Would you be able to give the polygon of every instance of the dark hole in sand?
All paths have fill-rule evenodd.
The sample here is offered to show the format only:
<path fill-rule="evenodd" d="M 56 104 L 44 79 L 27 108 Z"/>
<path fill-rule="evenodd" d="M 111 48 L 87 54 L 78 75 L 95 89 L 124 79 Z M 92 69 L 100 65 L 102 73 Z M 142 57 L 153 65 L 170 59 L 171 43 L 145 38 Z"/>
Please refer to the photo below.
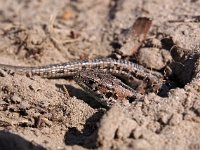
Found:
<path fill-rule="evenodd" d="M 168 66 L 170 71 L 167 73 L 166 78 L 166 82 L 158 93 L 159 96 L 165 97 L 167 96 L 170 89 L 173 89 L 178 87 L 180 88 L 184 88 L 185 85 L 191 82 L 191 81 L 195 75 L 195 64 L 198 58 L 199 58 L 199 54 L 194 53 L 190 53 L 190 51 L 186 49 L 176 46 L 172 39 L 170 38 L 166 38 L 161 40 L 163 48 L 164 48 L 170 51 L 173 60 Z"/>

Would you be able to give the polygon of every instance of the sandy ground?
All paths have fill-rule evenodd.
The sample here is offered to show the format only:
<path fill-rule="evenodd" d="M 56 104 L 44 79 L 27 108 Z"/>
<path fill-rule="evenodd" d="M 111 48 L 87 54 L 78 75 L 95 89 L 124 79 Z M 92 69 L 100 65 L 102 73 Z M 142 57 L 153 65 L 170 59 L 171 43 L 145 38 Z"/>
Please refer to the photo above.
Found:
<path fill-rule="evenodd" d="M 148 17 L 154 20 L 145 44 L 139 49 L 139 55 L 135 61 L 150 68 L 156 69 L 167 76 L 172 75 L 170 79 L 176 84 L 175 88 L 170 90 L 166 96 L 162 97 L 153 93 L 148 93 L 143 102 L 134 103 L 131 107 L 125 109 L 115 104 L 111 109 L 107 110 L 97 103 L 87 94 L 71 79 L 43 79 L 39 77 L 28 77 L 21 75 L 0 75 L 0 149 L 41 149 L 58 150 L 67 149 L 71 150 L 82 149 L 134 149 L 138 150 L 161 149 L 190 149 L 195 150 L 200 149 L 200 61 L 199 57 L 200 51 L 200 25 L 198 17 L 194 23 L 193 16 L 200 15 L 200 1 L 196 0 L 98 0 L 65 0 L 61 1 L 49 0 L 28 1 L 24 0 L 0 0 L 0 63 L 15 65 L 33 66 L 65 62 L 70 60 L 103 57 L 110 55 L 114 49 L 112 44 L 115 36 L 123 29 L 129 28 L 138 17 Z"/>

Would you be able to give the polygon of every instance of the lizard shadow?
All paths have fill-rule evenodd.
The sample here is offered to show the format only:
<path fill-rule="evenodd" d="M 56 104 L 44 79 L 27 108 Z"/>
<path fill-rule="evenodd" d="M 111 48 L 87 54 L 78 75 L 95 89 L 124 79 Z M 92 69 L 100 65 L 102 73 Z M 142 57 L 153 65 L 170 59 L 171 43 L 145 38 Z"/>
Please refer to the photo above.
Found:
<path fill-rule="evenodd" d="M 35 145 L 31 142 L 16 134 L 11 133 L 6 131 L 0 131 L 0 149 L 9 150 L 13 149 L 20 150 L 45 150 L 45 148 L 40 145 Z"/>
<path fill-rule="evenodd" d="M 55 86 L 59 89 L 64 92 L 67 88 L 67 92 L 68 92 L 70 97 L 71 97 L 75 96 L 77 99 L 82 100 L 86 103 L 93 108 L 101 108 L 105 106 L 101 106 L 103 105 L 97 101 L 86 92 L 84 90 L 77 88 L 74 87 L 74 86 L 66 84 L 65 85 L 61 84 L 55 84 Z"/>
<path fill-rule="evenodd" d="M 99 109 L 99 111 L 95 113 L 89 118 L 86 121 L 84 125 L 84 127 L 81 131 L 75 127 L 68 128 L 68 132 L 67 130 L 64 137 L 64 141 L 66 145 L 70 145 L 71 146 L 75 145 L 79 145 L 86 148 L 96 148 L 97 146 L 98 126 L 97 124 L 100 120 L 105 112 L 104 109 Z M 88 93 L 81 89 L 75 87 L 71 85 L 56 84 L 56 87 L 63 91 L 67 90 L 69 94 L 69 96 L 73 97 L 74 96 L 78 99 L 82 100 L 92 107 L 93 108 L 102 108 L 103 106 L 88 94 Z"/>
<path fill-rule="evenodd" d="M 70 128 L 69 129 L 65 134 L 64 139 L 65 144 L 68 145 L 72 146 L 74 145 L 78 145 L 82 146 L 86 148 L 92 149 L 97 148 L 98 131 L 98 127 L 97 123 L 102 117 L 104 113 L 103 111 L 98 111 L 89 118 L 87 119 L 85 124 L 84 125 L 84 129 L 81 131 L 74 127 Z"/>

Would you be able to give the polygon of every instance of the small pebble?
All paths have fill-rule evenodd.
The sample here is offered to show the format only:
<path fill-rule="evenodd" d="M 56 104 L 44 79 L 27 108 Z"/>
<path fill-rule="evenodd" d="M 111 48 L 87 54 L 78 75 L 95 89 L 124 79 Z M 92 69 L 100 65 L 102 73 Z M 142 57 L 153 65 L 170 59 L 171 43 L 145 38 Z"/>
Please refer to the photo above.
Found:
<path fill-rule="evenodd" d="M 23 101 L 19 104 L 21 104 L 20 107 L 20 109 L 29 109 L 30 107 L 30 103 L 29 105 L 28 101 Z"/>
<path fill-rule="evenodd" d="M 22 99 L 17 95 L 15 94 L 11 97 L 11 101 L 15 103 L 21 103 Z"/>
<path fill-rule="evenodd" d="M 157 70 L 163 69 L 167 64 L 167 63 L 171 61 L 172 59 L 170 52 L 166 50 L 162 49 L 161 50 L 157 48 L 141 48 L 139 51 L 139 53 L 137 57 L 137 59 L 139 62 L 139 64 L 146 66 L 148 68 L 156 69 Z"/>

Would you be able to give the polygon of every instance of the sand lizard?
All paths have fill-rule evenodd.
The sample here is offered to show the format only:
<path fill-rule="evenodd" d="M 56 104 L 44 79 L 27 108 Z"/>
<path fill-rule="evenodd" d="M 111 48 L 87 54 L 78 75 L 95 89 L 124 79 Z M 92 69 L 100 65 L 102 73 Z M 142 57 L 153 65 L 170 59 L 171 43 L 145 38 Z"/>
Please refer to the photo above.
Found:
<path fill-rule="evenodd" d="M 25 74 L 29 76 L 37 75 L 46 78 L 57 78 L 62 77 L 73 76 L 76 82 L 84 89 L 99 101 L 103 104 L 109 107 L 116 102 L 123 102 L 125 101 L 130 102 L 137 98 L 141 98 L 144 93 L 151 92 L 155 92 L 162 86 L 163 82 L 163 75 L 158 72 L 150 70 L 142 66 L 132 62 L 124 60 L 117 60 L 109 58 L 104 58 L 102 59 L 85 60 L 73 61 L 64 63 L 47 65 L 37 67 L 15 66 L 10 65 L 0 64 L 0 69 L 10 73 L 14 73 Z M 124 84 L 121 80 L 117 79 L 116 77 L 123 79 L 128 85 Z"/>

